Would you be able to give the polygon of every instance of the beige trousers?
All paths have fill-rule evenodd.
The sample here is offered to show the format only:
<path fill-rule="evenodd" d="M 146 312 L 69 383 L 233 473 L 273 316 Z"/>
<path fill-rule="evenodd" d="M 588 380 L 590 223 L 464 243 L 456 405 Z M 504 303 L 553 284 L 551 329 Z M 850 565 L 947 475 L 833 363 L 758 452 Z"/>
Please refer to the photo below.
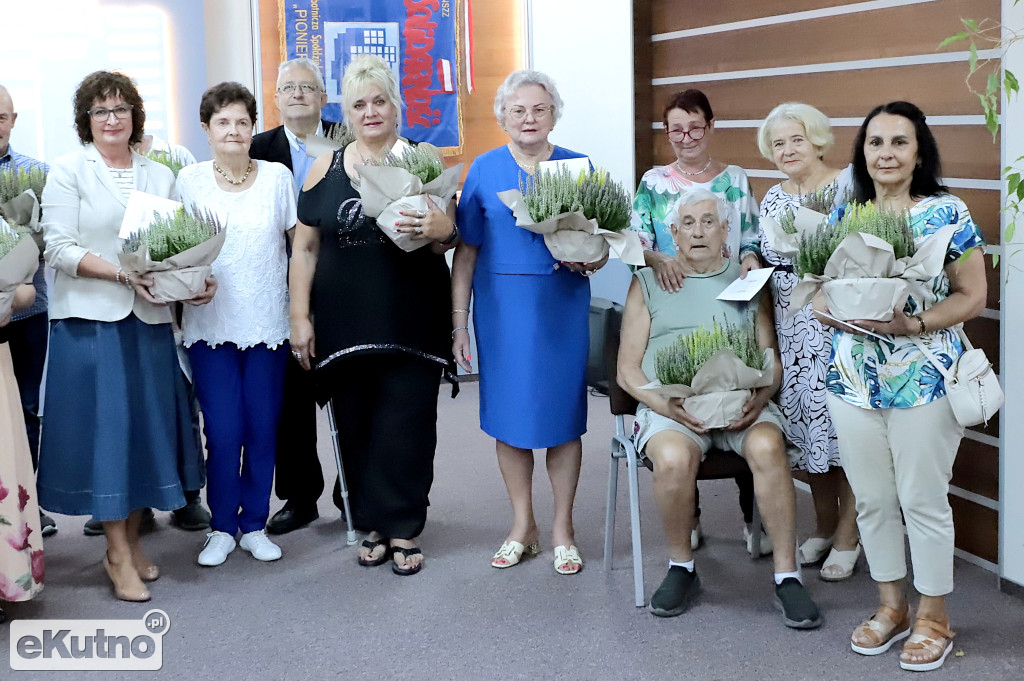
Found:
<path fill-rule="evenodd" d="M 828 406 L 837 435 L 843 467 L 855 495 L 861 539 L 872 577 L 877 582 L 897 581 L 907 577 L 901 509 L 906 522 L 916 591 L 926 596 L 943 596 L 953 591 L 954 524 L 947 494 L 954 460 L 963 434 L 963 427 L 958 424 L 946 397 L 917 407 L 898 409 L 862 409 L 829 394 Z"/>

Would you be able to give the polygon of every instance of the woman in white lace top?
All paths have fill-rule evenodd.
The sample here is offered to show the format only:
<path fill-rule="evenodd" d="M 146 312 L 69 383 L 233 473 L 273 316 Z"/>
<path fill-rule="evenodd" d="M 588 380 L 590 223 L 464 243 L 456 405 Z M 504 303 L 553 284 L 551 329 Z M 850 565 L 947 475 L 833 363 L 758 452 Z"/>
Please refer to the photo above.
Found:
<path fill-rule="evenodd" d="M 197 561 L 204 566 L 220 565 L 235 548 L 235 536 L 241 532 L 240 546 L 261 561 L 280 559 L 281 551 L 265 534 L 273 478 L 278 422 L 280 416 L 290 328 L 288 314 L 286 240 L 297 219 L 292 175 L 282 164 L 251 160 L 249 153 L 256 113 L 255 97 L 239 83 L 222 83 L 207 90 L 200 101 L 200 120 L 209 138 L 213 160 L 182 168 L 178 177 L 178 189 L 185 206 L 216 212 L 227 230 L 224 246 L 212 267 L 220 286 L 215 300 L 203 309 L 185 308 L 183 331 L 205 424 L 208 453 L 208 502 L 212 513 L 211 530 Z"/>

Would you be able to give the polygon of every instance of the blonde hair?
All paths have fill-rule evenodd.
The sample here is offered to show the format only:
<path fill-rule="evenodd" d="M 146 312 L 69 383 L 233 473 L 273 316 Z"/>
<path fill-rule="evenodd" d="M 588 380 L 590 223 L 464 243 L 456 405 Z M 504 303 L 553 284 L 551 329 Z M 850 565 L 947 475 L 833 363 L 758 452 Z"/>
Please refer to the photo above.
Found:
<path fill-rule="evenodd" d="M 760 152 L 765 159 L 773 161 L 771 140 L 773 127 L 783 120 L 791 120 L 800 124 L 804 129 L 806 138 L 819 152 L 819 156 L 823 156 L 826 151 L 833 145 L 834 140 L 829 119 L 824 113 L 814 107 L 807 104 L 796 102 L 788 102 L 776 106 L 768 115 L 759 129 L 757 139 Z"/>
<path fill-rule="evenodd" d="M 376 85 L 399 113 L 403 109 L 397 79 L 393 71 L 381 57 L 370 54 L 361 54 L 354 57 L 347 67 L 342 80 L 342 94 L 343 106 L 346 114 L 369 86 Z"/>

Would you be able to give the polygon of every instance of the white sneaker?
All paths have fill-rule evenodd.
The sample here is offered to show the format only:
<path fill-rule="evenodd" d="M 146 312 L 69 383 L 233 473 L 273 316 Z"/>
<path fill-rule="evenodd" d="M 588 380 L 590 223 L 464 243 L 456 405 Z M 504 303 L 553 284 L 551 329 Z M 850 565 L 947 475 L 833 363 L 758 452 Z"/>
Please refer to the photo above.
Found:
<path fill-rule="evenodd" d="M 207 534 L 207 539 L 201 552 L 198 557 L 198 563 L 203 566 L 218 566 L 225 562 L 228 555 L 235 549 L 236 543 L 234 537 L 225 532 L 217 531 L 212 531 Z"/>
<path fill-rule="evenodd" d="M 703 544 L 703 537 L 699 520 L 691 531 L 690 542 L 691 546 L 691 550 L 696 551 Z"/>
<path fill-rule="evenodd" d="M 773 551 L 773 546 L 770 538 L 767 532 L 762 531 L 760 538 L 760 556 L 770 555 Z M 746 550 L 750 555 L 754 556 L 753 543 L 753 535 L 747 525 L 743 526 L 743 536 Z"/>
<path fill-rule="evenodd" d="M 250 552 L 253 557 L 261 561 L 273 561 L 282 558 L 282 552 L 279 546 L 272 542 L 267 535 L 265 529 L 255 531 L 243 534 L 239 544 L 242 549 Z"/>

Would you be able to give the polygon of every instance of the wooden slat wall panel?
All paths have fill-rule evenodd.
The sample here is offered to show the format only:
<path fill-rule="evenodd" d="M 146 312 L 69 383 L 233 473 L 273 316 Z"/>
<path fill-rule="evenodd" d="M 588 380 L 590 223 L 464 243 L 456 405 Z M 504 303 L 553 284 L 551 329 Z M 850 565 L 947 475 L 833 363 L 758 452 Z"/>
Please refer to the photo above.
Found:
<path fill-rule="evenodd" d="M 948 63 L 894 67 L 884 70 L 885 80 L 880 82 L 880 69 L 862 69 L 846 71 L 838 78 L 835 73 L 820 73 L 773 76 L 754 80 L 748 79 L 713 81 L 701 85 L 719 119 L 745 120 L 762 120 L 776 104 L 787 101 L 802 101 L 827 111 L 831 117 L 861 118 L 880 103 L 896 100 L 929 103 L 930 110 L 947 115 L 979 115 L 977 98 L 963 85 L 966 71 L 963 63 Z M 674 93 L 690 87 L 685 84 L 655 85 L 652 94 L 653 120 L 661 120 L 664 107 Z M 988 72 L 974 76 L 982 83 Z M 948 87 L 935 88 L 935 83 L 947 83 Z M 757 90 L 756 96 L 751 96 L 753 88 Z"/>
<path fill-rule="evenodd" d="M 648 78 L 663 78 L 712 73 L 902 56 L 932 56 L 940 40 L 960 30 L 960 17 L 999 18 L 1000 0 L 939 0 L 909 6 L 661 41 L 651 44 L 653 63 Z M 976 100 L 964 84 L 968 64 L 960 63 L 916 65 L 813 74 L 784 73 L 770 77 L 719 80 L 654 86 L 648 106 L 652 121 L 660 121 L 663 105 L 674 92 L 693 86 L 707 92 L 719 121 L 760 120 L 781 101 L 806 101 L 834 118 L 860 118 L 878 104 L 900 98 L 915 102 L 929 117 L 982 114 Z M 675 0 L 653 0 L 651 34 L 710 26 L 850 3 L 834 0 L 727 0 L 699 5 Z M 932 125 L 943 156 L 945 177 L 961 180 L 999 180 L 999 146 L 981 125 Z M 952 500 L 959 548 L 994 563 L 998 561 L 998 512 L 954 496 Z M 954 472 L 953 485 L 991 499 L 998 498 L 999 448 L 964 439 Z M 712 150 L 714 158 L 755 170 L 775 170 L 774 164 L 760 157 L 753 128 L 718 128 Z M 968 204 L 988 243 L 1000 244 L 1000 203 L 997 189 L 952 189 Z M 966 324 L 972 341 L 998 363 L 1000 321 L 981 317 Z M 652 163 L 663 164 L 675 160 L 663 132 L 655 129 L 650 149 L 638 149 L 638 175 Z M 836 143 L 826 160 L 836 168 L 848 163 L 856 127 L 835 127 Z M 999 309 L 999 268 L 991 269 L 991 256 L 987 256 L 988 308 Z M 768 178 L 750 178 L 758 198 L 779 180 Z M 974 431 L 997 438 L 999 425 L 996 419 Z M 953 45 L 946 51 L 962 51 L 965 45 Z"/>
<path fill-rule="evenodd" d="M 999 497 L 998 477 L 999 473 L 999 448 L 965 438 L 962 442 L 954 466 L 952 484 L 966 490 L 997 501 Z"/>
<path fill-rule="evenodd" d="M 998 563 L 998 512 L 965 499 L 950 494 L 949 500 L 953 511 L 957 547 L 969 553 L 996 564 Z"/>
<path fill-rule="evenodd" d="M 764 3 L 727 0 L 716 2 L 699 2 L 695 0 L 650 0 L 649 3 L 658 33 L 674 31 L 754 19 L 768 15 L 778 15 L 817 9 L 824 4 L 819 0 L 771 0 L 769 12 L 764 9 Z M 864 0 L 835 0 L 827 4 L 831 6 L 838 6 L 856 3 Z"/>
<path fill-rule="evenodd" d="M 974 347 L 983 349 L 992 364 L 995 371 L 999 374 L 1000 368 L 999 364 L 1000 330 L 999 321 L 983 317 L 979 317 L 964 323 L 964 330 Z"/>
<path fill-rule="evenodd" d="M 962 29 L 961 16 L 976 17 L 999 16 L 999 0 L 945 0 L 940 3 L 931 3 L 886 9 L 846 16 L 828 17 L 776 26 L 767 26 L 654 43 L 654 78 L 789 66 L 803 64 L 905 56 L 935 53 L 938 44 L 946 37 Z M 941 51 L 963 51 L 964 45 L 945 46 Z"/>
<path fill-rule="evenodd" d="M 274 100 L 276 90 L 278 67 L 282 60 L 280 45 L 281 46 L 279 0 L 260 0 L 259 4 L 261 65 L 263 110 L 264 119 L 257 129 L 268 130 L 281 125 L 281 118 Z"/>
<path fill-rule="evenodd" d="M 993 144 L 991 134 L 982 126 L 933 126 L 932 131 L 939 146 L 945 176 L 956 178 L 986 179 L 997 180 L 1000 172 L 998 146 Z M 756 144 L 756 128 L 718 128 L 713 132 L 712 155 L 716 159 L 750 169 L 777 170 L 776 166 L 762 157 Z M 834 167 L 842 167 L 848 164 L 852 156 L 852 146 L 858 128 L 848 127 L 834 127 L 835 146 L 825 156 L 826 163 Z M 661 164 L 671 163 L 675 158 L 666 134 L 659 129 L 655 137 L 655 162 Z M 716 117 L 721 115 L 716 110 Z"/>
<path fill-rule="evenodd" d="M 655 111 L 652 107 L 653 89 L 651 79 L 653 51 L 650 39 L 652 28 L 651 3 L 643 0 L 633 2 L 634 85 L 634 139 L 636 152 L 634 186 L 638 185 L 643 174 L 653 163 L 653 132 L 650 125 L 655 116 Z"/>

